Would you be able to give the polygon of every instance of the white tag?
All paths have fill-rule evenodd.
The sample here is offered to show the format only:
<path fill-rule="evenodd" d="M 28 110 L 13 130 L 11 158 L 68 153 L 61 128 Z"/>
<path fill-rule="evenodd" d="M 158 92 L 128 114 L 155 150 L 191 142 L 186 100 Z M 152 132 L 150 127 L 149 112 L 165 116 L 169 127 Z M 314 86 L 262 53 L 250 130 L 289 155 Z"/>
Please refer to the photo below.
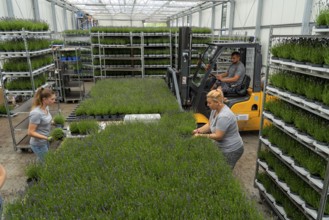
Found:
<path fill-rule="evenodd" d="M 237 120 L 240 121 L 245 121 L 249 120 L 249 115 L 247 114 L 240 114 L 236 115 Z"/>

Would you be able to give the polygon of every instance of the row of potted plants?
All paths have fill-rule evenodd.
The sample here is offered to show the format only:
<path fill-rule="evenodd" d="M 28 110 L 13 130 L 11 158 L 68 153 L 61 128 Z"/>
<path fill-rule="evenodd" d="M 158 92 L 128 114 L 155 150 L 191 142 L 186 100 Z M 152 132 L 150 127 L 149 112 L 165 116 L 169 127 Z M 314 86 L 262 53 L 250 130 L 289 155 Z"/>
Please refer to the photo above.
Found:
<path fill-rule="evenodd" d="M 276 58 L 282 59 L 285 61 L 292 61 L 299 64 L 308 64 L 314 66 L 323 66 L 327 68 L 329 65 L 329 40 L 325 38 L 310 38 L 296 37 L 298 38 L 293 38 L 279 39 L 277 43 L 271 48 L 271 52 L 273 56 L 272 59 L 278 59 Z"/>
<path fill-rule="evenodd" d="M 264 151 L 260 151 L 259 158 L 267 163 L 269 167 L 269 169 L 274 171 L 280 181 L 282 181 L 288 185 L 290 189 L 290 193 L 298 195 L 300 197 L 312 208 L 317 210 L 319 207 L 321 195 L 317 192 L 306 182 L 299 177 L 295 172 L 291 170 L 283 163 L 272 153 L 266 150 L 262 150 Z M 328 215 L 329 213 L 329 203 L 327 203 L 325 207 L 324 213 Z"/>
<path fill-rule="evenodd" d="M 3 71 L 6 72 L 28 72 L 30 71 L 28 61 L 27 63 L 27 58 L 14 58 L 5 60 L 3 66 Z M 53 63 L 53 59 L 52 55 L 48 55 L 44 56 L 30 57 L 31 61 L 32 71 L 42 67 Z"/>
<path fill-rule="evenodd" d="M 120 77 L 129 76 L 139 76 L 141 75 L 141 71 L 109 71 L 103 70 L 101 74 L 101 71 L 98 69 L 94 69 L 94 76 L 104 76 L 102 77 L 109 76 L 116 76 Z"/>
<path fill-rule="evenodd" d="M 190 131 L 196 126 L 191 113 L 182 113 L 177 116 L 173 113 L 162 118 L 159 123 L 134 123 L 114 125 L 110 125 L 102 132 L 82 139 L 66 139 L 62 145 L 57 151 L 48 153 L 45 162 L 46 166 L 39 166 L 35 168 L 34 176 L 38 178 L 38 182 L 27 189 L 26 193 L 12 204 L 7 204 L 4 213 L 6 220 L 22 216 L 29 219 L 85 219 L 91 217 L 97 219 L 230 219 L 263 219 L 253 202 L 248 199 L 238 183 L 217 147 L 210 140 L 203 138 L 192 138 Z M 188 127 L 180 127 L 182 122 Z M 192 122 L 188 126 L 185 121 Z"/>
<path fill-rule="evenodd" d="M 295 163 L 297 163 L 301 166 L 307 169 L 312 175 L 322 177 L 320 178 L 324 179 L 326 170 L 326 165 L 327 163 L 325 159 L 304 146 L 297 141 L 293 139 L 288 135 L 283 132 L 279 129 L 272 125 L 265 127 L 262 132 L 263 137 L 268 138 L 269 141 L 280 149 L 282 153 L 291 157 L 295 160 Z"/>
<path fill-rule="evenodd" d="M 178 105 L 175 98 L 168 89 L 163 79 L 149 79 L 132 78 L 128 79 L 111 79 L 98 81 L 91 90 L 91 98 L 85 99 L 76 110 L 76 115 L 106 115 L 152 113 L 163 113 L 167 111 L 178 110 Z"/>
<path fill-rule="evenodd" d="M 329 135 L 326 133 L 329 129 L 329 124 L 322 118 L 318 116 L 310 114 L 306 111 L 285 102 L 280 100 L 272 100 L 265 103 L 265 109 L 271 112 L 277 117 L 281 118 L 285 122 L 289 124 L 293 124 L 299 130 L 306 133 L 311 136 L 316 140 L 322 142 L 329 143 Z"/>
<path fill-rule="evenodd" d="M 67 30 L 63 31 L 63 34 L 67 36 L 74 35 L 88 35 L 90 34 L 89 30 Z"/>
<path fill-rule="evenodd" d="M 277 71 L 270 75 L 270 83 L 274 86 L 288 91 L 297 94 L 304 96 L 315 101 L 323 102 L 325 104 L 329 106 L 329 80 L 316 77 L 308 76 L 288 71 Z"/>
<path fill-rule="evenodd" d="M 7 110 L 5 105 L 4 104 L 0 104 L 0 115 L 7 115 Z M 13 109 L 13 106 L 10 105 L 8 106 L 10 111 L 11 110 Z"/>
<path fill-rule="evenodd" d="M 178 32 L 179 28 L 156 27 L 105 27 L 100 26 L 98 27 L 92 27 L 91 30 L 92 33 L 102 32 L 107 33 L 131 33 L 129 32 L 136 33 L 141 33 L 139 32 L 148 33 L 159 33 L 174 32 Z M 202 34 L 211 34 L 212 32 L 213 31 L 209 28 L 203 27 L 192 27 L 192 31 L 193 33 Z"/>
<path fill-rule="evenodd" d="M 31 80 L 30 77 L 26 77 L 22 78 L 12 79 L 11 78 L 5 82 L 5 88 L 8 90 L 31 90 L 32 88 Z M 47 80 L 47 77 L 43 75 L 40 75 L 33 78 L 34 82 L 35 88 L 37 88 L 45 84 Z"/>
<path fill-rule="evenodd" d="M 264 172 L 257 174 L 257 179 L 265 188 L 267 193 L 271 195 L 275 198 L 275 202 L 278 204 L 283 206 L 288 218 L 293 219 L 303 220 L 307 220 L 307 217 L 298 209 L 296 209 L 296 207 L 292 201 L 286 196 L 282 193 L 282 191 L 273 181 L 269 175 Z"/>
<path fill-rule="evenodd" d="M 166 75 L 167 71 L 167 69 L 159 68 L 155 69 L 147 68 L 145 70 L 145 75 Z"/>
<path fill-rule="evenodd" d="M 73 134 L 85 135 L 97 132 L 99 130 L 99 126 L 96 120 L 79 120 L 81 121 L 71 122 L 69 126 L 69 129 L 72 135 Z"/>
<path fill-rule="evenodd" d="M 45 39 L 29 38 L 27 41 L 28 48 L 25 47 L 24 40 L 21 38 L 17 38 L 9 40 L 1 41 L 0 42 L 0 52 L 17 52 L 26 51 L 26 49 L 29 51 L 35 51 L 49 48 L 50 44 L 50 40 Z"/>
<path fill-rule="evenodd" d="M 22 31 L 23 29 L 29 31 L 46 31 L 49 29 L 49 25 L 45 22 L 32 19 L 22 19 L 6 17 L 2 17 L 0 20 L 0 31 Z"/>

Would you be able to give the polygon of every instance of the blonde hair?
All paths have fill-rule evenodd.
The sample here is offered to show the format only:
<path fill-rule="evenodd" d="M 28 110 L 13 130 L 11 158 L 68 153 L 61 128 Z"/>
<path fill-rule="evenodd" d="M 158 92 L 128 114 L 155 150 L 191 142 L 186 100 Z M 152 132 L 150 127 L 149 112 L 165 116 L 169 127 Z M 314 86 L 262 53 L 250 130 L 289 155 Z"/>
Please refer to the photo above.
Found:
<path fill-rule="evenodd" d="M 215 90 L 211 90 L 207 95 L 207 100 L 208 98 L 211 99 L 216 102 L 223 103 L 224 97 L 223 93 L 221 89 L 217 89 Z"/>
<path fill-rule="evenodd" d="M 42 87 L 38 89 L 35 94 L 32 106 L 32 110 L 33 109 L 38 106 L 41 106 L 42 104 L 43 97 L 44 98 L 48 98 L 55 94 L 56 93 L 52 90 L 48 88 L 44 88 Z"/>

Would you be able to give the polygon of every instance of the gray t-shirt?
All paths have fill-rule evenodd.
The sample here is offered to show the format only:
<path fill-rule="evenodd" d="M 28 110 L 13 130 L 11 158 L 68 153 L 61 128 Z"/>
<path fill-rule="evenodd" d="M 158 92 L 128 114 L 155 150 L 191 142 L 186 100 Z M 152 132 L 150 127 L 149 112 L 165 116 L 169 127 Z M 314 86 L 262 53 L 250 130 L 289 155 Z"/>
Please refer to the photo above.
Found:
<path fill-rule="evenodd" d="M 48 114 L 47 114 L 40 109 L 40 107 L 36 107 L 30 112 L 29 117 L 29 121 L 32 125 L 33 124 L 37 125 L 36 132 L 43 135 L 48 136 L 49 136 L 50 131 L 51 129 L 51 125 L 52 117 L 49 111 L 48 106 L 47 108 Z M 30 140 L 30 144 L 33 145 L 41 145 L 47 143 L 47 140 L 31 137 Z"/>
<path fill-rule="evenodd" d="M 216 141 L 219 146 L 220 149 L 224 152 L 231 152 L 236 150 L 243 146 L 243 142 L 238 130 L 238 127 L 236 117 L 232 111 L 225 105 L 224 106 L 217 116 L 215 117 L 214 118 L 216 110 L 212 110 L 210 116 L 209 121 L 210 125 L 210 129 L 213 134 L 217 129 L 226 133 L 224 135 L 221 141 Z"/>
<path fill-rule="evenodd" d="M 231 78 L 235 76 L 235 75 L 239 75 L 240 77 L 237 82 L 232 83 L 230 84 L 241 85 L 243 80 L 243 79 L 245 75 L 245 68 L 242 62 L 239 62 L 235 64 L 231 64 L 228 70 L 228 77 Z"/>

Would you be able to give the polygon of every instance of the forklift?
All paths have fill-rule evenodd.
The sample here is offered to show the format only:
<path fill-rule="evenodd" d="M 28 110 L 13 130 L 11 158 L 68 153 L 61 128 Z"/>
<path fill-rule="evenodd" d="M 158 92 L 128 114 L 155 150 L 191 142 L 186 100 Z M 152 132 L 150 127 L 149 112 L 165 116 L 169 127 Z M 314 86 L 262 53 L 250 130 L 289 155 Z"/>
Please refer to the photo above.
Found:
<path fill-rule="evenodd" d="M 196 121 L 199 127 L 208 122 L 208 119 L 211 111 L 207 105 L 206 96 L 216 79 L 216 74 L 225 72 L 230 64 L 230 60 L 231 52 L 238 51 L 241 57 L 240 61 L 245 65 L 246 73 L 241 90 L 235 92 L 230 94 L 224 94 L 227 99 L 225 103 L 233 112 L 236 116 L 240 131 L 254 131 L 259 130 L 263 95 L 261 83 L 261 76 L 262 60 L 261 47 L 258 43 L 250 42 L 216 43 L 210 43 L 207 48 L 199 58 L 195 69 L 191 75 L 191 62 L 192 50 L 191 45 L 192 33 L 190 27 L 180 27 L 179 32 L 178 63 L 177 68 L 168 67 L 166 78 L 166 82 L 169 88 L 176 96 L 178 102 L 182 110 L 194 111 Z"/>

